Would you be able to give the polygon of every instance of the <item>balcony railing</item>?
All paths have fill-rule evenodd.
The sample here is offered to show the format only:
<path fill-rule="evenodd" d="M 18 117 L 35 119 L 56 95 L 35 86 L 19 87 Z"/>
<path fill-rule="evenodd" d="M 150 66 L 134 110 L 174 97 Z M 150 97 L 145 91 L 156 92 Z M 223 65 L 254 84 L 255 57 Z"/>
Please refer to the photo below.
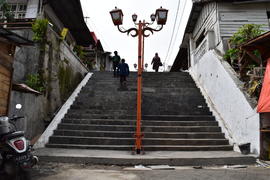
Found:
<path fill-rule="evenodd" d="M 196 49 L 194 52 L 194 64 L 198 63 L 198 62 L 207 51 L 207 40 L 206 37 Z"/>
<path fill-rule="evenodd" d="M 35 20 L 34 18 L 25 18 L 23 19 L 13 19 L 12 22 L 8 22 L 4 19 L 1 19 L 0 21 L 0 25 L 5 28 L 10 29 L 27 29 L 32 28 L 32 25 Z"/>

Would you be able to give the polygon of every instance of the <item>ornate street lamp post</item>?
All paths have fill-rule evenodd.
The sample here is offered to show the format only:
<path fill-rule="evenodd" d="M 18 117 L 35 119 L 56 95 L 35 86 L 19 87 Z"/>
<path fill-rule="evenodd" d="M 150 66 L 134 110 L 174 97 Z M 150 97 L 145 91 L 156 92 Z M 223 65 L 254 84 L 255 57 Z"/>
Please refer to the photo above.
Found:
<path fill-rule="evenodd" d="M 114 25 L 117 26 L 118 30 L 122 33 L 127 33 L 129 36 L 129 34 L 133 37 L 139 36 L 138 37 L 138 61 L 137 90 L 137 114 L 136 131 L 135 136 L 136 140 L 135 145 L 135 150 L 137 154 L 140 154 L 142 149 L 142 140 L 143 136 L 141 132 L 141 98 L 142 94 L 141 90 L 142 74 L 143 67 L 144 45 L 143 46 L 144 37 L 149 37 L 151 33 L 153 34 L 156 30 L 156 32 L 161 30 L 166 23 L 167 20 L 168 10 L 161 7 L 155 11 L 157 12 L 149 17 L 151 18 L 151 23 L 148 23 L 144 21 L 139 21 L 137 24 L 137 15 L 135 14 L 132 15 L 132 19 L 135 25 L 135 27 L 130 28 L 126 30 L 124 28 L 120 28 L 120 24 L 121 26 L 123 22 L 123 13 L 121 9 L 117 9 L 117 7 L 115 7 L 115 9 L 111 11 L 110 12 Z M 152 25 L 155 22 L 156 21 L 159 26 L 156 28 L 152 28 L 148 26 Z M 150 33 L 147 33 L 148 30 Z"/>

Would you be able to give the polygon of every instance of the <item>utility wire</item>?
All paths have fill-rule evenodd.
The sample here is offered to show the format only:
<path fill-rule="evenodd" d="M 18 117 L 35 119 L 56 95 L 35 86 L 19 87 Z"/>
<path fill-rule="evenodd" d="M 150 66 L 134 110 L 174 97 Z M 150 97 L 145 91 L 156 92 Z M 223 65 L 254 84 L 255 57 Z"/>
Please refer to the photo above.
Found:
<path fill-rule="evenodd" d="M 173 44 L 172 48 L 173 46 L 174 48 L 177 39 L 176 39 L 178 35 L 180 28 L 179 30 L 181 23 L 184 13 L 185 8 L 187 1 L 188 0 L 186 0 L 184 4 L 183 9 L 181 14 L 179 23 L 177 27 L 177 30 Z M 167 60 L 166 58 L 165 60 L 166 62 L 169 58 L 170 59 L 172 53 L 170 53 Z"/>
<path fill-rule="evenodd" d="M 164 72 L 165 70 L 165 64 L 167 60 L 168 56 L 171 46 L 174 35 L 176 23 L 178 18 L 178 14 L 180 6 L 180 1 L 182 0 L 178 0 L 177 10 L 174 23 L 172 34 L 170 41 L 169 46 L 167 50 L 167 51 L 164 62 Z"/>

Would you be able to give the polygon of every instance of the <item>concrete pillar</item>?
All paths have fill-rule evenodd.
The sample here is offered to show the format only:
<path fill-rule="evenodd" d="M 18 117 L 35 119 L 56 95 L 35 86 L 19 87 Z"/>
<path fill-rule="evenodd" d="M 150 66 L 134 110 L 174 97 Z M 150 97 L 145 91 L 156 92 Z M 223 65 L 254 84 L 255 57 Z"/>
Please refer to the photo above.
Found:
<path fill-rule="evenodd" d="M 214 30 L 209 30 L 206 32 L 207 44 L 207 50 L 210 50 L 215 48 L 215 35 Z"/>
<path fill-rule="evenodd" d="M 192 34 L 190 34 L 188 35 L 189 39 L 188 37 L 189 41 L 189 45 L 190 53 L 190 65 L 193 66 L 194 64 L 194 54 L 193 54 L 196 48 L 195 42 L 192 36 Z"/>

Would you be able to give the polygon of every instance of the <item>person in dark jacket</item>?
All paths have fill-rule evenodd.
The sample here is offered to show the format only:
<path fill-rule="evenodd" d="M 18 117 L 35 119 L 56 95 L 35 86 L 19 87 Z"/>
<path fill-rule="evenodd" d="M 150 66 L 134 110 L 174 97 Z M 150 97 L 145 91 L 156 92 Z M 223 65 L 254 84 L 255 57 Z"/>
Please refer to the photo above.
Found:
<path fill-rule="evenodd" d="M 155 70 L 155 72 L 158 72 L 159 68 L 159 66 L 163 66 L 162 65 L 159 55 L 158 57 L 158 53 L 155 53 L 155 55 L 153 59 L 152 60 L 151 64 L 153 64 L 153 70 Z"/>
<path fill-rule="evenodd" d="M 125 59 L 122 59 L 118 66 L 118 73 L 120 77 L 120 81 L 121 87 L 125 81 L 126 83 L 126 78 L 129 74 L 129 67 L 127 63 L 125 63 Z"/>
<path fill-rule="evenodd" d="M 121 56 L 119 56 L 117 51 L 114 51 L 114 56 L 112 57 L 113 65 L 113 70 L 114 74 L 113 72 L 115 78 L 116 76 L 117 78 L 117 72 L 118 70 L 117 69 L 121 58 L 119 57 Z"/>

